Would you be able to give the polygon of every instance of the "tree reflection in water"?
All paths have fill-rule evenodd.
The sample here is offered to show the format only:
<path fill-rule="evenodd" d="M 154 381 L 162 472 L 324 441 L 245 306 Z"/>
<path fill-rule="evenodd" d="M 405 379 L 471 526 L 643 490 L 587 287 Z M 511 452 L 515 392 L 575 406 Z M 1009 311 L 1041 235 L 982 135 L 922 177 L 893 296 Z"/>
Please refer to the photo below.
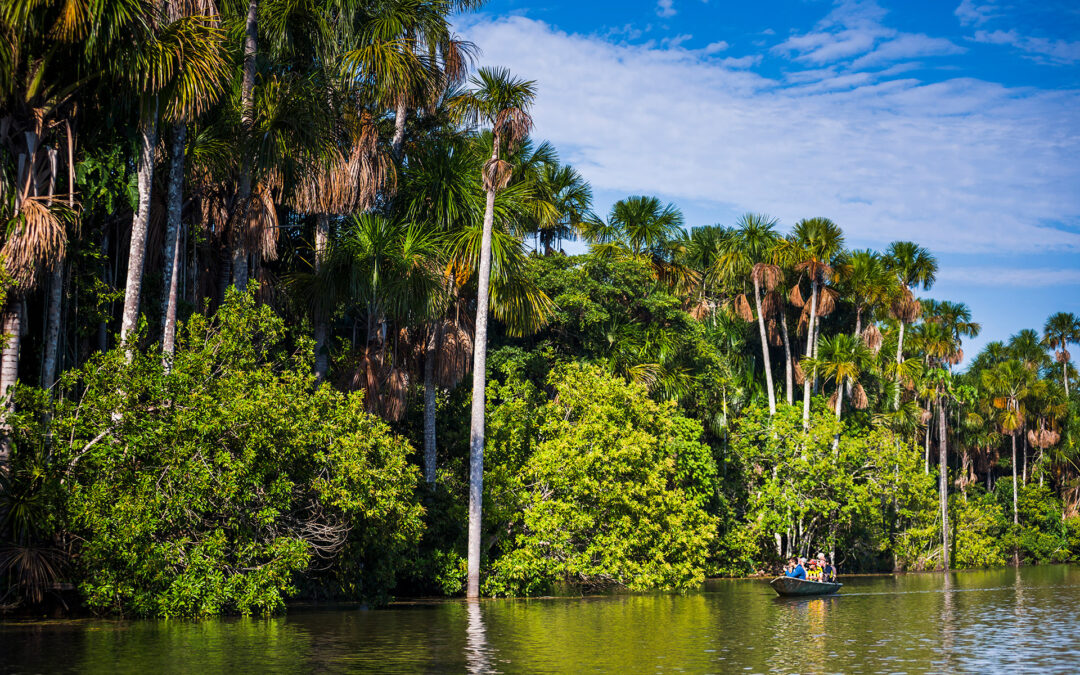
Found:
<path fill-rule="evenodd" d="M 496 672 L 492 666 L 491 650 L 488 644 L 486 630 L 479 601 L 471 601 L 466 603 L 467 617 L 465 656 L 467 672 L 471 674 L 480 674 Z"/>

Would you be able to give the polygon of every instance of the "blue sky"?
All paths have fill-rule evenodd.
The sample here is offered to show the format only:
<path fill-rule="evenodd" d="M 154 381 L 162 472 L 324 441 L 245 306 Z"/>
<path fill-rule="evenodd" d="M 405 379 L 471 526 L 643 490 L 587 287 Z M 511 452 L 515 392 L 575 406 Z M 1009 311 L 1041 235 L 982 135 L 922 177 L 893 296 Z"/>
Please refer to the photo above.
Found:
<path fill-rule="evenodd" d="M 554 142 L 564 160 L 576 166 L 593 185 L 597 212 L 604 214 L 616 199 L 632 194 L 654 194 L 681 207 L 689 226 L 732 222 L 744 211 L 770 213 L 788 227 L 802 217 L 829 216 L 844 228 L 850 247 L 884 248 L 892 239 L 914 239 L 931 249 L 940 261 L 939 278 L 928 297 L 967 302 L 984 331 L 964 347 L 969 356 L 989 340 L 1004 339 L 1023 327 L 1039 328 L 1053 311 L 1080 312 L 1080 2 L 959 0 L 759 0 L 755 3 L 694 0 L 650 0 L 615 2 L 492 0 L 479 12 L 457 18 L 457 30 L 481 48 L 480 64 L 503 66 L 538 83 L 534 136 Z"/>

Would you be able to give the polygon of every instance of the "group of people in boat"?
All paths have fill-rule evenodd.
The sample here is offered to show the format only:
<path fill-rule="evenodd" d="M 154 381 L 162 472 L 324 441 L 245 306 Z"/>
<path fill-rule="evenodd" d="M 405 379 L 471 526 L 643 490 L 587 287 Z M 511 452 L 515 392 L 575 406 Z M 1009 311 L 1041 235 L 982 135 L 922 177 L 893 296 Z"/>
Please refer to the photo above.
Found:
<path fill-rule="evenodd" d="M 836 568 L 826 560 L 824 553 L 819 552 L 816 557 L 810 559 L 792 556 L 784 568 L 785 576 L 794 578 L 820 582 L 836 582 Z"/>

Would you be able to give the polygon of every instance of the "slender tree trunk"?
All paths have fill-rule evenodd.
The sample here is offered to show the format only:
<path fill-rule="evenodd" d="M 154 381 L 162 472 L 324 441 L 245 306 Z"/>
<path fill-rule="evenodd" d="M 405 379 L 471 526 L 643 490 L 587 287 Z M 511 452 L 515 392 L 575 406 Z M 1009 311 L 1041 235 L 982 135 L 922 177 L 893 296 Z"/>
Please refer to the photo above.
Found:
<path fill-rule="evenodd" d="M 928 475 L 929 471 L 931 436 L 932 423 L 928 421 L 926 425 L 924 444 L 924 473 Z"/>
<path fill-rule="evenodd" d="M 1022 470 L 1022 476 L 1021 483 L 1026 486 L 1027 478 L 1028 442 L 1026 432 L 1026 423 L 1021 429 L 1023 440 L 1022 463 L 1021 462 Z"/>
<path fill-rule="evenodd" d="M 14 409 L 9 396 L 11 388 L 17 381 L 22 329 L 22 299 L 16 293 L 9 293 L 3 315 L 3 332 L 4 344 L 0 359 L 0 404 L 4 418 L 0 428 L 0 476 L 6 475 L 11 447 L 9 436 L 10 427 L 6 416 Z"/>
<path fill-rule="evenodd" d="M 150 101 L 139 128 L 140 145 L 137 166 L 139 200 L 132 227 L 120 338 L 121 343 L 125 343 L 137 326 L 139 313 L 142 275 L 146 250 L 146 239 L 150 213 L 150 204 L 153 180 L 154 154 L 157 138 L 158 101 L 156 95 Z M 125 346 L 128 360 L 133 356 L 129 347 Z"/>
<path fill-rule="evenodd" d="M 1018 488 L 1017 471 L 1016 435 L 1014 431 L 1011 435 L 1012 451 L 1012 460 L 1013 514 L 1013 519 L 1014 525 L 1018 523 L 1018 499 L 1017 492 Z"/>
<path fill-rule="evenodd" d="M 843 382 L 837 382 L 835 410 L 836 420 L 838 423 L 841 418 L 842 406 L 844 391 Z M 838 450 L 840 435 L 839 428 L 833 438 L 832 448 L 834 451 Z"/>
<path fill-rule="evenodd" d="M 186 123 L 180 122 L 173 127 L 167 200 L 167 221 L 164 262 L 165 292 L 163 298 L 162 327 L 162 350 L 164 366 L 167 372 L 171 366 L 171 359 L 175 350 L 175 342 L 180 264 L 181 217 L 184 167 L 184 156 L 186 137 Z"/>
<path fill-rule="evenodd" d="M 485 432 L 486 376 L 486 346 L 494 204 L 495 200 L 495 188 L 489 185 L 486 198 L 478 276 L 478 290 L 474 345 L 472 401 L 471 406 L 469 510 L 467 566 L 467 598 L 474 599 L 479 597 L 479 581 L 483 479 L 483 457 Z M 497 160 L 500 139 L 497 133 L 493 139 L 492 160 Z"/>
<path fill-rule="evenodd" d="M 324 381 L 328 372 L 328 355 L 327 351 L 328 335 L 328 318 L 324 311 L 318 310 L 314 316 L 315 362 L 315 375 L 318 382 Z M 318 214 L 316 219 L 315 242 L 315 267 L 316 273 L 322 270 L 325 263 L 329 238 L 329 216 L 325 214 Z"/>
<path fill-rule="evenodd" d="M 902 352 L 906 323 L 901 319 L 900 324 L 896 361 L 898 368 L 903 362 Z M 900 388 L 898 386 L 894 395 L 894 410 L 898 410 L 900 401 Z M 899 386 L 900 378 L 899 371 L 898 369 L 897 378 L 897 383 Z"/>
<path fill-rule="evenodd" d="M 60 340 L 60 331 L 61 323 L 65 269 L 64 261 L 58 261 L 50 275 L 50 280 L 48 304 L 48 312 L 44 355 L 43 360 L 41 386 L 45 389 L 51 388 L 56 379 Z"/>
<path fill-rule="evenodd" d="M 816 279 L 811 282 L 812 290 L 810 315 L 807 330 L 807 337 L 806 354 L 812 357 L 814 353 L 814 343 L 817 304 L 818 286 Z M 811 373 L 804 373 L 803 402 L 803 424 L 804 428 L 809 428 L 810 412 L 810 400 L 813 383 Z"/>
<path fill-rule="evenodd" d="M 753 280 L 755 296 L 755 305 L 763 355 L 763 362 L 765 374 L 769 404 L 770 416 L 775 415 L 776 409 L 775 393 L 770 358 L 768 341 L 763 313 L 761 311 L 761 297 L 759 280 L 755 277 Z"/>
<path fill-rule="evenodd" d="M 948 475 L 946 429 L 946 418 L 944 401 L 939 397 L 938 406 L 939 484 L 939 494 L 942 523 L 943 563 L 943 569 L 947 571 L 950 567 L 948 501 L 948 485 L 947 481 Z"/>
<path fill-rule="evenodd" d="M 406 127 L 407 114 L 408 110 L 404 100 L 399 101 L 395 109 L 394 132 L 391 143 L 392 153 L 395 159 L 400 160 L 402 153 L 403 144 Z"/>
<path fill-rule="evenodd" d="M 856 339 L 860 339 L 862 327 L 861 318 L 862 312 L 862 308 L 860 305 L 856 310 L 856 322 L 854 336 Z"/>
<path fill-rule="evenodd" d="M 441 330 L 441 323 L 432 329 L 425 348 L 424 373 L 424 475 L 426 482 L 430 485 L 434 485 L 437 477 L 436 456 L 436 423 L 437 395 L 434 379 L 434 370 L 439 334 Z"/>
<path fill-rule="evenodd" d="M 1064 360 L 1062 365 L 1063 369 L 1063 382 L 1066 401 L 1069 397 L 1069 384 L 1067 371 L 1068 361 Z"/>
<path fill-rule="evenodd" d="M 253 168 L 250 150 L 247 146 L 254 123 L 254 87 L 256 71 L 258 0 L 249 0 L 245 32 L 243 72 L 241 94 L 241 123 L 245 145 L 232 217 L 232 273 L 233 283 L 238 290 L 242 291 L 246 288 L 248 280 L 248 257 L 244 236 L 246 229 L 252 191 L 252 176 Z"/>
<path fill-rule="evenodd" d="M 786 310 L 781 308 L 781 325 L 785 359 L 785 386 L 786 398 L 788 405 L 794 405 L 794 389 L 792 352 L 789 338 L 788 327 L 786 317 Z"/>

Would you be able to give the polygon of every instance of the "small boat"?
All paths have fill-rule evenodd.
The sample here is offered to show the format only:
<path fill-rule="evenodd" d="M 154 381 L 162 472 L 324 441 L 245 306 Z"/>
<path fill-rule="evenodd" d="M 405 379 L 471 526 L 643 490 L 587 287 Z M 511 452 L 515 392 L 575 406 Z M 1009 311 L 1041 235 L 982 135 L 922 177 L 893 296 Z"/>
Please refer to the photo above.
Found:
<path fill-rule="evenodd" d="M 791 577 L 781 576 L 772 580 L 770 584 L 778 595 L 790 597 L 825 595 L 835 593 L 842 587 L 843 583 L 813 581 Z"/>

